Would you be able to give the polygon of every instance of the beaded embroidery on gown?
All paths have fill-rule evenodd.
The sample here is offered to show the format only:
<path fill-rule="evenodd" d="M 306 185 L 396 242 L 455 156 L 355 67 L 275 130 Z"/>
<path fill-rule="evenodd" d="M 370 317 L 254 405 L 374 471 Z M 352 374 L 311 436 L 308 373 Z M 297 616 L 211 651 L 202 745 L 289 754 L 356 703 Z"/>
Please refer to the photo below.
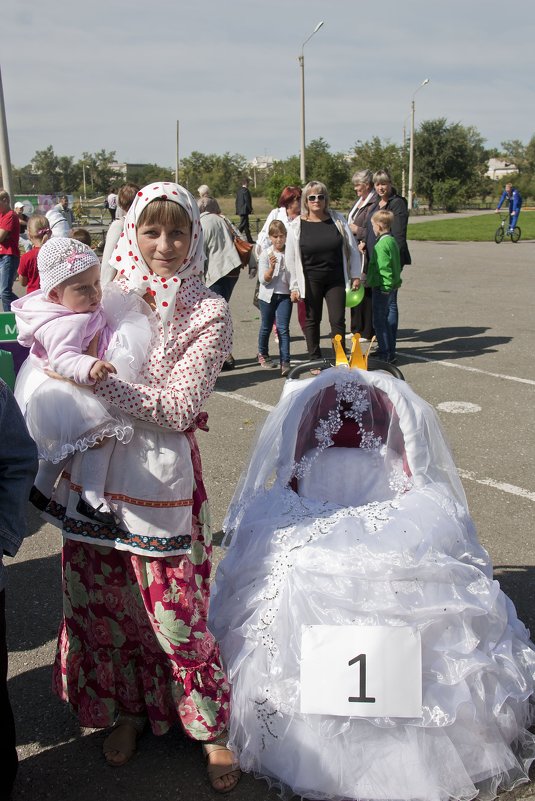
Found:
<path fill-rule="evenodd" d="M 535 757 L 535 736 L 528 731 L 534 719 L 531 699 L 535 680 L 535 650 L 513 604 L 493 579 L 490 558 L 477 539 L 460 480 L 434 411 L 403 382 L 382 373 L 333 368 L 310 380 L 287 382 L 285 395 L 266 421 L 225 521 L 227 554 L 219 566 L 211 599 L 209 625 L 219 643 L 232 691 L 230 742 L 239 754 L 241 767 L 279 787 L 283 799 L 295 794 L 312 799 L 396 799 L 426 801 L 488 799 L 527 780 L 529 766 Z M 422 714 L 412 718 L 342 716 L 300 712 L 301 639 L 304 627 L 315 626 L 410 626 L 421 638 Z M 328 669 L 319 676 L 317 693 L 327 695 L 333 690 Z"/>

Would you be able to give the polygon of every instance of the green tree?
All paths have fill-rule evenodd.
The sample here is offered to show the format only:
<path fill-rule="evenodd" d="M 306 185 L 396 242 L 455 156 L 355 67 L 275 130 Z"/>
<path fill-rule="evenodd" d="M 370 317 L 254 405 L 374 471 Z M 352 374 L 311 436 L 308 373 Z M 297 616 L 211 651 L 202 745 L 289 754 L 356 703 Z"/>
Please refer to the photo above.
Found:
<path fill-rule="evenodd" d="M 527 147 L 519 140 L 509 140 L 501 143 L 502 153 L 502 158 L 508 162 L 514 164 L 520 174 L 527 172 L 528 170 Z"/>
<path fill-rule="evenodd" d="M 85 164 L 86 180 L 86 185 L 91 187 L 91 193 L 95 195 L 105 194 L 107 195 L 112 185 L 122 181 L 122 176 L 112 166 L 116 158 L 116 151 L 110 151 L 108 152 L 103 149 L 93 154 L 86 152 L 83 153 L 79 165 Z"/>
<path fill-rule="evenodd" d="M 342 198 L 344 187 L 350 176 L 350 166 L 344 153 L 331 153 L 329 144 L 322 138 L 311 141 L 305 149 L 307 180 L 316 180 L 326 184 L 331 200 L 336 201 Z"/>
<path fill-rule="evenodd" d="M 19 168 L 12 166 L 13 183 L 14 189 L 16 194 L 38 194 L 38 177 L 33 170 L 32 163 Z"/>
<path fill-rule="evenodd" d="M 51 144 L 43 150 L 36 152 L 31 162 L 32 171 L 37 177 L 36 183 L 38 192 L 45 194 L 53 194 L 60 191 L 60 174 L 58 170 L 59 161 Z"/>
<path fill-rule="evenodd" d="M 375 172 L 386 169 L 390 174 L 394 185 L 400 194 L 402 187 L 403 148 L 393 143 L 389 140 L 381 140 L 377 135 L 371 139 L 363 142 L 359 140 L 354 145 L 352 154 L 351 163 L 352 174 L 357 171 L 367 169 Z"/>
<path fill-rule="evenodd" d="M 80 185 L 82 182 L 82 168 L 79 163 L 75 163 L 73 157 L 69 156 L 62 156 L 58 158 L 57 172 L 59 173 L 59 184 L 61 191 L 68 193 L 72 193 L 79 190 Z"/>
<path fill-rule="evenodd" d="M 297 169 L 297 175 L 283 172 L 275 172 L 276 162 L 273 172 L 267 180 L 264 186 L 264 195 L 270 202 L 274 208 L 277 206 L 278 200 L 283 189 L 287 186 L 299 186 L 299 169 Z"/>
<path fill-rule="evenodd" d="M 487 152 L 484 147 L 484 140 L 473 126 L 466 127 L 458 123 L 449 124 L 445 117 L 423 122 L 416 133 L 414 141 L 415 165 L 415 187 L 417 193 L 426 196 L 431 209 L 435 202 L 435 188 L 439 183 L 443 188 L 444 182 L 449 181 L 449 189 L 457 195 L 457 201 L 461 202 L 477 195 L 482 165 L 486 170 Z"/>
<path fill-rule="evenodd" d="M 127 180 L 136 184 L 142 187 L 157 181 L 174 181 L 175 173 L 171 168 L 160 166 L 156 164 L 146 164 L 129 167 L 127 173 Z M 123 180 L 117 183 L 123 183 Z"/>
<path fill-rule="evenodd" d="M 194 194 L 200 185 L 207 184 L 210 188 L 214 196 L 232 195 L 237 189 L 246 170 L 246 160 L 243 155 L 226 153 L 221 156 L 214 154 L 204 154 L 194 150 L 190 156 L 183 159 L 180 172 L 184 176 L 183 180 L 188 189 Z"/>
<path fill-rule="evenodd" d="M 502 157 L 513 163 L 518 170 L 518 174 L 532 176 L 535 172 L 535 134 L 526 145 L 518 140 L 505 141 L 501 143 L 503 150 Z"/>
<path fill-rule="evenodd" d="M 305 150 L 305 154 L 307 181 L 315 180 L 323 183 L 327 186 L 331 199 L 335 201 L 342 197 L 345 185 L 350 178 L 350 166 L 346 155 L 342 153 L 331 153 L 329 144 L 322 138 L 311 141 Z M 283 186 L 290 184 L 300 185 L 300 160 L 298 156 L 294 155 L 285 160 L 276 162 L 267 183 L 269 187 L 270 199 L 274 199 L 280 192 Z"/>

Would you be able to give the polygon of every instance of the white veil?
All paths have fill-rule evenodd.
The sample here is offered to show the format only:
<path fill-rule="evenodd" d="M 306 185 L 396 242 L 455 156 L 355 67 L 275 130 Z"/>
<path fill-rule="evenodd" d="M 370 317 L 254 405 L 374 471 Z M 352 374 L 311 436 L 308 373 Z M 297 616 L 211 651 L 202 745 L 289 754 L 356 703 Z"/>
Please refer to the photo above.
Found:
<path fill-rule="evenodd" d="M 236 529 L 245 511 L 257 496 L 277 484 L 283 488 L 307 474 L 318 454 L 331 446 L 357 447 L 372 451 L 392 469 L 401 464 L 406 481 L 399 491 L 439 482 L 467 512 L 465 494 L 450 451 L 433 408 L 415 394 L 406 383 L 380 371 L 372 372 L 337 367 L 326 370 L 312 380 L 289 382 L 287 391 L 267 419 L 256 441 L 247 470 L 243 473 L 229 508 L 223 527 L 228 536 Z"/>

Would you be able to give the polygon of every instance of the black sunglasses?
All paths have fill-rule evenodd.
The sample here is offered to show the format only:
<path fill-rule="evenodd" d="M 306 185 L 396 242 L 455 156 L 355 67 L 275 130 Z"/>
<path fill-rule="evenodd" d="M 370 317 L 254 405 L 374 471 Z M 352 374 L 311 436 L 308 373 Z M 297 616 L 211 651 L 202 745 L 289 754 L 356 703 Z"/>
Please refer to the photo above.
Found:
<path fill-rule="evenodd" d="M 317 200 L 321 201 L 325 199 L 325 195 L 323 194 L 316 194 L 318 195 L 310 194 L 307 199 L 310 201 L 314 201 Z"/>

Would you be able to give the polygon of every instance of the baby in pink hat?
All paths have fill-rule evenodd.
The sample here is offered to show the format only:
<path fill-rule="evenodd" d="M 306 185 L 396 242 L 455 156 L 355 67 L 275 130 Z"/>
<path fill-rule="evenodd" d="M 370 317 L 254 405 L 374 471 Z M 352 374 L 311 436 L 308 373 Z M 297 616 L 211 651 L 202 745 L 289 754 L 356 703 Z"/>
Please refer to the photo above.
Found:
<path fill-rule="evenodd" d="M 87 451 L 83 460 L 84 479 L 77 510 L 80 515 L 112 527 L 120 523 L 104 496 L 104 487 L 110 456 L 117 440 L 126 444 L 132 438 L 133 428 L 128 416 L 93 394 L 92 386 L 118 371 L 108 357 L 114 331 L 101 303 L 100 264 L 97 255 L 86 245 L 70 238 L 56 237 L 42 245 L 37 260 L 41 288 L 12 303 L 12 309 L 16 317 L 19 343 L 30 349 L 30 355 L 20 370 L 15 389 L 15 395 L 24 413 L 28 428 L 39 449 L 39 469 L 30 500 L 43 511 L 48 504 L 56 481 L 66 463 L 76 451 Z M 137 314 L 147 322 L 145 309 L 140 312 L 140 303 L 148 309 L 141 299 L 136 297 L 136 311 L 123 309 L 116 319 Z M 146 332 L 144 347 L 148 346 L 149 325 L 138 327 Z"/>

